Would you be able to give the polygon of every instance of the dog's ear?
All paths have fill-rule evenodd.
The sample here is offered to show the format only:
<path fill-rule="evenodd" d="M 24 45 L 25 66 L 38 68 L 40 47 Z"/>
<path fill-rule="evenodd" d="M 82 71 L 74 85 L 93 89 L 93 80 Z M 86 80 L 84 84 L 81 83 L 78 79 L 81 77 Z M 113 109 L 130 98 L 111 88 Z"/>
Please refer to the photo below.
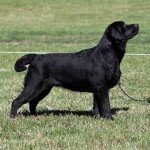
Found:
<path fill-rule="evenodd" d="M 124 33 L 121 27 L 123 26 L 123 22 L 120 26 L 117 26 L 113 24 L 109 26 L 108 27 L 106 30 L 106 34 L 109 39 L 115 40 L 119 41 L 126 40 Z"/>
<path fill-rule="evenodd" d="M 124 38 L 122 36 L 119 32 L 120 31 L 115 30 L 117 29 L 112 28 L 108 28 L 106 31 L 107 37 L 111 39 L 118 40 L 123 40 Z"/>

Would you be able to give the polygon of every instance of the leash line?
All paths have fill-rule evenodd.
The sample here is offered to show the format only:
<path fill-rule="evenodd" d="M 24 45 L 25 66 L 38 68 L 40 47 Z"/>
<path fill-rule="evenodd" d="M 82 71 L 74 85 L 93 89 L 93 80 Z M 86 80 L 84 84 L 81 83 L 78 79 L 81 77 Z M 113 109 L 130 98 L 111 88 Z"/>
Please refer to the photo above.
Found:
<path fill-rule="evenodd" d="M 150 97 L 147 98 L 143 100 L 137 99 L 134 98 L 128 95 L 121 86 L 120 80 L 118 84 L 117 83 L 118 86 L 124 94 L 125 95 L 130 99 L 137 102 L 137 101 L 140 102 L 145 102 L 145 101 L 149 102 L 150 101 Z"/>

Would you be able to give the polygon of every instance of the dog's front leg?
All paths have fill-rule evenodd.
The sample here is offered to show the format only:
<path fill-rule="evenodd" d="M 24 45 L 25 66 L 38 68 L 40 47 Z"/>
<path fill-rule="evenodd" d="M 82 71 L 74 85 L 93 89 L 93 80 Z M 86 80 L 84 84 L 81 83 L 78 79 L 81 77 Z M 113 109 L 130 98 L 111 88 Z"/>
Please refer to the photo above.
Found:
<path fill-rule="evenodd" d="M 97 105 L 99 112 L 100 117 L 102 117 L 108 119 L 112 119 L 111 110 L 109 100 L 109 90 L 107 89 L 102 89 L 94 93 L 94 99 Z"/>
<path fill-rule="evenodd" d="M 93 97 L 93 106 L 92 110 L 95 117 L 96 115 L 96 118 L 99 114 L 99 111 L 96 99 L 96 94 L 94 94 Z"/>

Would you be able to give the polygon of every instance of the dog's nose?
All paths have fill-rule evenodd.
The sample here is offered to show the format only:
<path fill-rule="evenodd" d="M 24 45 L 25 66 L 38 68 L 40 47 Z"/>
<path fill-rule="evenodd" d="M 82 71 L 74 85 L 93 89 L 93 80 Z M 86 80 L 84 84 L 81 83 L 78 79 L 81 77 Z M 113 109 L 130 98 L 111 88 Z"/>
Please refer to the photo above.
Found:
<path fill-rule="evenodd" d="M 139 26 L 138 24 L 134 24 L 134 25 L 137 29 Z"/>

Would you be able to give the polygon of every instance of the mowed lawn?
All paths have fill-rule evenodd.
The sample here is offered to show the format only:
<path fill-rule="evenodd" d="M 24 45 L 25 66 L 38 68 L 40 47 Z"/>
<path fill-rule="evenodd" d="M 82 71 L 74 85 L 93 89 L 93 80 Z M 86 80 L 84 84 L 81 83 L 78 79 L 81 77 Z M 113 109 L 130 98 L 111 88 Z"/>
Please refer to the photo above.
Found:
<path fill-rule="evenodd" d="M 128 23 L 138 23 L 140 26 L 140 32 L 136 37 L 128 42 L 127 49 L 127 53 L 150 53 L 150 0 L 112 0 L 49 0 L 0 0 L 0 115 L 0 150 L 7 150 L 11 149 L 18 150 L 66 150 L 150 150 L 150 103 L 142 102 L 134 102 L 124 95 L 118 87 L 112 89 L 110 95 L 110 99 L 114 120 L 108 120 L 92 117 L 90 111 L 92 108 L 92 94 L 86 93 L 77 93 L 59 88 L 53 88 L 49 95 L 42 101 L 39 104 L 37 108 L 39 116 L 35 118 L 29 116 L 28 108 L 27 104 L 19 109 L 17 118 L 13 120 L 9 118 L 9 114 L 12 101 L 18 96 L 21 91 L 23 84 L 23 80 L 26 72 L 16 73 L 13 68 L 16 60 L 24 54 L 7 54 L 2 52 L 76 52 L 82 49 L 88 48 L 96 45 L 100 39 L 107 25 L 116 20 L 122 20 Z M 146 99 L 150 94 L 150 56 L 125 56 L 121 65 L 122 75 L 122 86 L 125 91 L 132 96 L 139 99 Z"/>

